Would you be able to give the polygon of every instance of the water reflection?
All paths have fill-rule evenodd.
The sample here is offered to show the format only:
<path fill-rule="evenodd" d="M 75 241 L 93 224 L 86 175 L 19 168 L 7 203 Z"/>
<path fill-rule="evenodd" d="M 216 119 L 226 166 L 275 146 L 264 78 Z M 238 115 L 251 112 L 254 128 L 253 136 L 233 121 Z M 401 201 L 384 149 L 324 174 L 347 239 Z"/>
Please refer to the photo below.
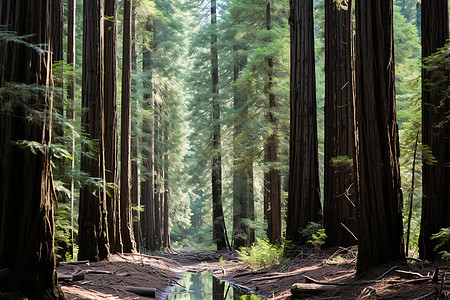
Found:
<path fill-rule="evenodd" d="M 222 282 L 214 277 L 210 272 L 203 272 L 194 274 L 190 273 L 186 273 L 181 281 L 178 282 L 184 287 L 178 286 L 174 286 L 166 299 L 171 300 L 175 299 L 178 300 L 236 300 L 240 299 L 253 300 L 262 299 L 254 295 L 244 295 L 237 290 L 236 290 L 229 284 L 225 282 Z"/>

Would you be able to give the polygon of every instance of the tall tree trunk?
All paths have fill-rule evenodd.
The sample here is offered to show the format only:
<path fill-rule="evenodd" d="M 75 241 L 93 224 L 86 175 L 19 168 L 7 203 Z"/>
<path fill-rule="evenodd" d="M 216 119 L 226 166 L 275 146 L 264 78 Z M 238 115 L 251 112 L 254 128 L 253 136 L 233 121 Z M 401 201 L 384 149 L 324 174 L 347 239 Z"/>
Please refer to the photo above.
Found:
<path fill-rule="evenodd" d="M 131 84 L 132 94 L 132 104 L 131 147 L 131 191 L 130 193 L 132 206 L 135 208 L 132 212 L 134 237 L 136 242 L 136 250 L 139 251 L 142 245 L 142 233 L 140 229 L 140 215 L 139 211 L 141 206 L 140 199 L 140 180 L 139 157 L 139 145 L 140 141 L 138 132 L 139 116 L 139 100 L 137 96 L 137 84 L 134 78 L 137 73 L 137 60 L 138 56 L 136 38 L 137 21 L 136 14 L 136 5 L 133 1 L 132 12 L 132 80 Z"/>
<path fill-rule="evenodd" d="M 248 204 L 249 196 L 249 187 L 247 166 L 247 162 L 243 161 L 242 158 L 246 142 L 242 138 L 243 129 L 245 123 L 248 118 L 248 110 L 245 95 L 239 91 L 237 87 L 234 87 L 234 110 L 238 115 L 240 120 L 235 125 L 233 141 L 234 147 L 233 191 L 233 232 L 232 236 L 233 240 L 233 248 L 238 249 L 243 246 L 248 246 L 249 242 L 249 232 L 244 220 L 249 218 Z M 234 83 L 236 83 L 240 71 L 244 68 L 247 58 L 239 53 L 239 47 L 235 46 L 234 51 L 236 57 L 234 61 Z"/>
<path fill-rule="evenodd" d="M 116 20 L 117 22 L 117 5 L 116 0 L 105 0 L 105 49 L 105 108 L 105 165 L 106 181 L 114 186 L 113 188 L 107 188 L 108 192 L 106 196 L 108 217 L 108 229 L 110 248 L 111 253 L 119 253 L 123 251 L 120 227 L 120 211 L 118 187 L 118 124 L 117 101 L 117 29 Z"/>
<path fill-rule="evenodd" d="M 281 241 L 281 185 L 279 171 L 272 165 L 278 161 L 278 121 L 275 116 L 274 112 L 277 108 L 277 103 L 273 89 L 274 66 L 272 57 L 268 57 L 268 80 L 267 89 L 269 101 L 269 112 L 267 116 L 268 121 L 271 125 L 273 131 L 268 138 L 265 151 L 265 159 L 269 166 L 268 172 L 265 176 L 267 183 L 267 202 L 266 206 L 268 211 L 266 213 L 268 220 L 268 226 L 267 235 L 270 243 L 274 244 Z M 266 5 L 266 28 L 269 32 L 272 28 L 271 11 L 271 3 L 269 0 Z"/>
<path fill-rule="evenodd" d="M 162 174 L 163 172 L 161 168 L 162 167 L 161 162 L 162 162 L 161 157 L 161 118 L 162 120 L 161 111 L 161 104 L 155 101 L 154 119 L 154 123 L 153 132 L 155 141 L 154 148 L 155 175 L 154 184 L 155 193 L 154 194 L 154 209 L 153 213 L 155 221 L 155 233 L 156 249 L 161 249 L 162 234 L 161 236 L 162 229 L 161 206 L 162 190 L 161 186 Z"/>
<path fill-rule="evenodd" d="M 153 131 L 154 124 L 153 117 L 148 117 L 149 113 L 155 111 L 154 107 L 152 80 L 152 72 L 150 50 L 147 46 L 144 46 L 143 57 L 143 68 L 144 72 L 148 73 L 148 78 L 144 86 L 148 92 L 144 96 L 144 100 L 142 107 L 145 113 L 142 122 L 142 129 L 143 133 L 142 144 L 142 165 L 144 170 L 143 179 L 145 179 L 141 184 L 141 195 L 144 208 L 141 216 L 142 222 L 141 226 L 146 249 L 151 251 L 156 250 L 154 205 L 155 193 L 154 183 L 155 171 L 155 155 L 154 151 L 155 147 L 155 137 Z"/>
<path fill-rule="evenodd" d="M 71 105 L 69 104 L 66 114 L 67 118 L 74 122 L 76 117 L 75 113 L 76 99 L 75 89 L 76 83 L 75 70 L 76 66 L 75 57 L 75 40 L 76 18 L 76 0 L 68 0 L 68 29 L 67 52 L 67 64 L 72 68 L 71 75 L 70 79 L 67 84 L 67 98 Z M 74 254 L 73 250 L 75 242 L 74 239 L 74 219 L 75 211 L 74 213 L 75 193 L 75 183 L 72 177 L 70 185 L 71 209 L 71 252 L 72 258 Z M 75 132 L 72 132 L 71 147 L 71 154 L 72 158 L 71 163 L 71 170 L 74 171 L 75 167 Z"/>
<path fill-rule="evenodd" d="M 358 230 L 358 250 L 357 272 L 363 272 L 369 270 L 373 266 L 395 260 L 404 259 L 404 254 L 402 220 L 402 193 L 400 187 L 399 154 L 399 141 L 396 117 L 394 87 L 393 8 L 393 1 L 383 1 L 357 0 L 356 5 L 356 24 L 357 28 L 356 39 L 356 86 L 357 112 L 359 139 L 359 185 L 360 197 L 357 222 Z"/>
<path fill-rule="evenodd" d="M 290 16 L 291 32 L 291 90 L 290 99 L 291 107 L 289 185 L 286 238 L 298 246 L 306 242 L 300 232 L 310 222 L 321 222 L 321 210 L 319 180 L 316 103 L 314 44 L 313 9 L 313 0 L 302 1 L 290 0 L 291 12 Z"/>
<path fill-rule="evenodd" d="M 143 105 L 144 115 L 142 129 L 143 133 L 142 144 L 142 152 L 143 178 L 144 180 L 141 184 L 141 196 L 144 209 L 141 215 L 142 222 L 141 227 L 143 234 L 145 248 L 152 251 L 156 250 L 154 208 L 155 191 L 154 188 L 154 179 L 155 175 L 154 168 L 154 134 L 153 130 L 154 124 L 154 118 L 147 115 L 155 111 L 154 107 L 155 107 L 153 94 L 152 79 L 151 51 L 148 46 L 144 46 L 143 55 L 143 69 L 148 77 L 144 83 L 144 87 L 148 92 L 144 94 Z M 150 20 L 148 20 L 147 27 L 149 34 L 152 30 Z"/>
<path fill-rule="evenodd" d="M 65 299 L 58 283 L 55 269 L 53 202 L 52 204 L 53 189 L 50 152 L 48 150 L 51 143 L 52 128 L 53 96 L 51 91 L 48 87 L 44 93 L 36 92 L 36 96 L 24 97 L 4 94 L 0 99 L 0 168 L 0 269 L 9 270 L 9 274 L 0 281 L 0 294 L 8 299 L 7 292 L 18 292 L 30 299 Z M 52 11 L 52 1 L 46 0 L 27 1 L 17 0 L 13 1 L 2 1 L 0 5 L 0 24 L 15 32 L 20 36 L 29 35 L 28 42 L 45 46 L 48 51 L 40 53 L 28 47 L 14 42 L 4 43 L 0 49 L 0 87 L 4 88 L 7 82 L 12 82 L 49 87 L 53 85 L 52 68 L 52 33 L 51 29 Z M 33 141 L 46 146 L 44 151 L 33 154 L 30 148 L 21 147 L 15 143 L 19 141 Z M 25 106 L 30 106 L 43 112 L 46 117 L 38 122 L 29 121 L 30 115 L 26 111 Z"/>
<path fill-rule="evenodd" d="M 449 166 L 450 158 L 450 123 L 448 119 L 450 110 L 450 103 L 448 99 L 444 100 L 441 92 L 450 86 L 447 74 L 447 80 L 440 89 L 436 87 L 442 79 L 434 74 L 432 70 L 422 69 L 422 145 L 428 145 L 436 161 L 430 164 L 429 159 L 425 159 L 422 167 L 423 175 L 423 188 L 422 209 L 421 230 L 419 240 L 419 253 L 421 258 L 431 259 L 437 256 L 439 251 L 434 250 L 439 241 L 430 239 L 431 235 L 438 232 L 442 228 L 450 227 L 450 170 Z M 422 58 L 425 58 L 436 52 L 438 48 L 443 47 L 449 37 L 448 0 L 425 0 L 421 2 L 422 8 Z M 437 70 L 436 72 L 442 72 L 442 70 Z"/>
<path fill-rule="evenodd" d="M 212 196 L 213 218 L 213 240 L 216 244 L 218 250 L 226 249 L 229 248 L 228 241 L 226 237 L 226 230 L 222 202 L 222 178 L 221 157 L 220 106 L 218 96 L 218 59 L 217 38 L 217 32 L 216 25 L 217 21 L 216 10 L 216 0 L 211 0 L 211 23 L 213 27 L 213 32 L 211 35 L 211 52 L 212 74 L 212 91 L 213 95 L 212 104 L 212 146 L 213 151 L 212 166 Z"/>
<path fill-rule="evenodd" d="M 164 147 L 164 199 L 163 208 L 164 206 L 163 217 L 163 247 L 166 248 L 170 248 L 170 238 L 169 217 L 169 173 L 168 175 L 169 167 L 169 158 L 168 151 L 167 147 Z M 168 140 L 168 134 L 169 126 L 168 122 L 165 122 L 164 130 L 164 134 L 165 144 L 167 144 Z"/>
<path fill-rule="evenodd" d="M 96 185 L 86 185 L 81 188 L 79 204 L 79 250 L 78 257 L 81 261 L 85 259 L 93 261 L 103 260 L 109 258 L 109 250 L 105 185 L 104 140 L 104 23 L 104 0 L 83 0 L 83 43 L 82 106 L 84 110 L 82 116 L 82 127 L 92 141 L 98 144 L 92 150 L 85 146 L 81 159 L 81 171 L 85 172 L 90 176 L 102 180 Z M 94 157 L 87 155 L 89 151 L 94 151 Z"/>
<path fill-rule="evenodd" d="M 121 117 L 121 158 L 120 193 L 120 209 L 121 231 L 124 252 L 132 252 L 135 248 L 134 235 L 132 231 L 132 221 L 130 199 L 130 184 L 131 172 L 130 165 L 131 161 L 130 156 L 131 134 L 131 48 L 131 16 L 132 0 L 124 0 L 124 13 L 123 56 L 122 79 L 122 94 Z"/>
<path fill-rule="evenodd" d="M 353 159 L 355 155 L 354 90 L 353 77 L 353 32 L 351 7 L 352 3 L 348 1 L 348 9 L 338 9 L 336 2 L 326 1 L 325 6 L 325 109 L 325 149 L 324 194 L 324 226 L 327 237 L 327 246 L 347 246 L 356 244 L 357 240 L 353 236 L 356 232 L 356 202 L 354 190 Z"/>

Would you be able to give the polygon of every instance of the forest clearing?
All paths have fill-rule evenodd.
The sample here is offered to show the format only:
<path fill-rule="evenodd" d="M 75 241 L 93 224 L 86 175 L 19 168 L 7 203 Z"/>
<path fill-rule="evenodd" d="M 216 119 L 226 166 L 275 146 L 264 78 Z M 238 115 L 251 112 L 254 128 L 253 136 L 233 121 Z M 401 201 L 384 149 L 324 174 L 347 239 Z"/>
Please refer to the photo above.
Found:
<path fill-rule="evenodd" d="M 167 253 L 152 255 L 128 254 L 112 256 L 109 261 L 104 261 L 87 265 L 64 265 L 57 268 L 59 274 L 68 273 L 70 274 L 80 270 L 91 270 L 91 275 L 76 281 L 62 283 L 62 288 L 68 300 L 81 299 L 148 299 L 126 290 L 125 286 L 151 287 L 156 289 L 155 298 L 160 300 L 169 299 L 240 299 L 226 297 L 227 289 L 217 289 L 213 296 L 205 295 L 204 289 L 208 288 L 204 286 L 196 290 L 180 284 L 183 274 L 187 272 L 191 273 L 208 272 L 221 281 L 230 282 L 241 295 L 257 295 L 266 299 L 294 299 L 290 288 L 297 283 L 309 282 L 313 279 L 326 284 L 332 289 L 323 292 L 304 293 L 297 298 L 318 299 L 433 299 L 433 296 L 441 295 L 440 299 L 450 299 L 450 283 L 448 279 L 443 283 L 442 276 L 450 271 L 450 264 L 423 263 L 419 262 L 397 265 L 399 266 L 383 265 L 373 269 L 363 277 L 355 277 L 356 249 L 343 249 L 314 252 L 297 257 L 282 265 L 258 271 L 252 270 L 237 260 L 234 254 L 224 251 L 215 251 Z M 184 291 L 181 298 L 168 298 L 173 286 L 181 286 L 179 290 Z M 92 274 L 93 270 L 107 271 L 111 274 Z M 258 299 L 249 297 L 241 299 Z M 213 288 L 208 280 L 209 288 Z"/>
<path fill-rule="evenodd" d="M 135 299 L 153 297 L 160 299 L 322 299 L 448 299 L 450 291 L 450 1 L 444 0 L 0 0 L 0 299 Z"/>

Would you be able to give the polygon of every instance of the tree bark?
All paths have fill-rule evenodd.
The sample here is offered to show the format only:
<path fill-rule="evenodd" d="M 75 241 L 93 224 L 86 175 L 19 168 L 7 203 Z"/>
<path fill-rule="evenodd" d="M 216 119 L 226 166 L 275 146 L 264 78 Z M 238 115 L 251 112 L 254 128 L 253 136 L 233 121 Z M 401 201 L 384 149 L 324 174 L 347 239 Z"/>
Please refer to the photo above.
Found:
<path fill-rule="evenodd" d="M 141 229 L 143 233 L 144 245 L 146 249 L 152 251 L 156 250 L 154 208 L 155 191 L 154 188 L 154 179 L 155 175 L 154 168 L 154 133 L 153 129 L 154 125 L 154 118 L 147 116 L 147 113 L 153 112 L 155 111 L 154 107 L 155 107 L 153 96 L 152 77 L 151 50 L 148 46 L 144 46 L 143 53 L 143 69 L 147 74 L 148 78 L 144 83 L 144 88 L 149 92 L 144 94 L 143 105 L 144 115 L 142 129 L 143 133 L 142 144 L 142 152 L 143 178 L 144 180 L 141 184 L 141 196 L 144 209 L 141 215 L 142 222 L 141 225 Z M 152 30 L 149 19 L 147 25 L 147 30 L 149 34 Z"/>
<path fill-rule="evenodd" d="M 79 206 L 79 249 L 78 258 L 82 260 L 98 261 L 109 258 L 109 246 L 107 224 L 107 215 L 105 185 L 104 138 L 104 0 L 83 0 L 83 45 L 82 106 L 84 110 L 82 116 L 82 127 L 96 145 L 92 150 L 84 146 L 81 162 L 81 171 L 85 172 L 91 177 L 99 179 L 99 183 L 95 185 L 86 185 L 81 188 Z M 88 151 L 92 151 L 95 158 L 87 155 Z"/>
<path fill-rule="evenodd" d="M 132 221 L 130 199 L 130 186 L 131 171 L 130 167 L 131 159 L 130 155 L 131 135 L 131 60 L 131 16 L 132 0 L 124 0 L 124 15 L 123 56 L 122 79 L 122 94 L 121 117 L 121 167 L 120 190 L 120 206 L 121 232 L 123 244 L 123 251 L 128 253 L 133 251 L 135 247 L 134 235 L 132 231 Z"/>
<path fill-rule="evenodd" d="M 443 100 L 440 89 L 444 90 L 450 85 L 448 79 L 450 75 L 447 75 L 447 80 L 440 88 L 436 87 L 442 79 L 433 75 L 433 70 L 422 69 L 422 144 L 428 146 L 436 161 L 430 164 L 429 159 L 424 159 L 422 168 L 423 176 L 423 188 L 422 209 L 421 230 L 419 240 L 419 250 L 420 258 L 432 259 L 439 255 L 439 250 L 435 251 L 438 240 L 431 240 L 431 235 L 436 233 L 442 228 L 450 227 L 450 169 L 448 164 L 450 160 L 450 124 L 448 117 L 450 110 L 450 100 Z M 422 58 L 425 58 L 436 52 L 438 48 L 443 47 L 449 37 L 448 0 L 439 0 L 433 1 L 425 0 L 421 2 L 422 14 Z"/>
<path fill-rule="evenodd" d="M 76 0 L 68 0 L 68 29 L 67 52 L 67 64 L 72 68 L 71 73 L 70 79 L 67 84 L 67 98 L 70 103 L 66 112 L 66 117 L 74 122 L 75 120 L 76 93 L 75 92 L 76 81 L 75 72 L 76 65 L 75 58 L 75 40 L 76 18 Z M 75 211 L 74 213 L 75 193 L 75 183 L 73 177 L 70 184 L 71 198 L 71 242 L 72 246 L 71 251 L 72 258 L 74 254 L 73 250 L 75 242 L 74 239 L 74 219 Z M 74 171 L 75 167 L 75 134 L 76 133 L 72 132 L 71 149 L 71 154 L 72 158 L 71 165 L 71 170 Z"/>
<path fill-rule="evenodd" d="M 110 247 L 111 253 L 121 253 L 123 249 L 120 228 L 120 209 L 118 187 L 118 124 L 117 101 L 117 5 L 116 0 L 105 0 L 105 49 L 104 47 L 105 55 L 105 166 L 106 182 L 113 185 L 115 188 L 107 188 L 109 194 L 106 195 L 108 218 L 108 230 Z"/>
<path fill-rule="evenodd" d="M 331 246 L 349 246 L 358 243 L 352 234 L 356 234 L 356 203 L 354 182 L 353 161 L 355 154 L 355 126 L 353 70 L 353 34 L 351 1 L 348 2 L 348 9 L 338 9 L 336 3 L 331 1 L 325 1 L 325 112 L 325 145 L 324 188 L 324 226 L 327 236 L 326 245 Z"/>
<path fill-rule="evenodd" d="M 291 34 L 291 89 L 290 100 L 291 106 L 289 183 L 286 238 L 292 241 L 294 245 L 300 245 L 306 242 L 300 232 L 310 222 L 321 222 L 321 210 L 318 165 L 318 152 L 316 106 L 315 70 L 314 49 L 313 8 L 313 0 L 304 1 L 290 0 L 291 12 L 290 16 Z"/>
<path fill-rule="evenodd" d="M 267 180 L 267 202 L 266 206 L 268 211 L 265 213 L 268 217 L 268 227 L 267 234 L 270 243 L 274 244 L 281 242 L 281 184 L 279 172 L 273 165 L 269 165 L 269 171 L 265 176 Z M 274 65 L 272 57 L 268 57 L 268 79 L 267 89 L 269 101 L 269 112 L 267 116 L 268 121 L 271 125 L 273 131 L 268 138 L 266 148 L 266 153 L 265 158 L 268 164 L 275 164 L 278 160 L 278 125 L 278 121 L 274 113 L 278 106 L 273 89 Z M 271 3 L 269 0 L 266 5 L 266 29 L 270 31 L 272 29 L 271 10 Z"/>
<path fill-rule="evenodd" d="M 357 114 L 359 138 L 359 186 L 360 198 L 357 215 L 358 237 L 358 252 L 357 271 L 361 273 L 368 270 L 374 266 L 391 261 L 404 259 L 403 233 L 402 222 L 402 193 L 400 187 L 399 154 L 399 140 L 395 106 L 394 83 L 393 12 L 393 1 L 381 1 L 359 0 L 356 4 L 356 24 L 357 28 L 356 39 L 356 84 Z"/>
<path fill-rule="evenodd" d="M 50 148 L 52 137 L 53 94 L 50 89 L 53 85 L 52 68 L 52 33 L 51 29 L 52 13 L 52 1 L 46 0 L 27 1 L 17 0 L 15 1 L 1 1 L 0 6 L 0 24 L 15 32 L 20 36 L 30 35 L 26 42 L 42 45 L 47 52 L 39 53 L 33 49 L 14 42 L 4 43 L 0 49 L 0 87 L 4 88 L 7 82 L 11 82 L 43 87 L 45 91 L 39 92 L 29 97 L 4 94 L 0 99 L 0 127 L 2 131 L 0 135 L 0 269 L 10 270 L 0 281 L 0 293 L 8 298 L 7 292 L 17 292 L 30 299 L 65 299 L 58 284 L 55 267 L 55 255 L 53 241 L 54 223 L 52 198 L 54 194 L 52 179 Z M 42 151 L 33 154 L 30 148 L 23 148 L 15 143 L 19 141 L 34 141 L 44 146 Z M 36 122 L 30 120 L 31 115 L 26 110 L 27 105 L 43 113 L 45 117 Z"/>
<path fill-rule="evenodd" d="M 211 52 L 212 74 L 212 91 L 213 95 L 212 104 L 212 146 L 213 151 L 212 166 L 212 173 L 211 177 L 212 183 L 212 196 L 213 218 L 213 240 L 216 244 L 218 250 L 226 249 L 230 247 L 226 237 L 226 230 L 222 204 L 222 179 L 221 156 L 220 108 L 219 99 L 217 98 L 218 92 L 218 61 L 217 38 L 217 34 L 216 25 L 217 21 L 216 10 L 216 0 L 211 0 L 211 23 L 213 27 L 213 32 L 211 35 Z"/>

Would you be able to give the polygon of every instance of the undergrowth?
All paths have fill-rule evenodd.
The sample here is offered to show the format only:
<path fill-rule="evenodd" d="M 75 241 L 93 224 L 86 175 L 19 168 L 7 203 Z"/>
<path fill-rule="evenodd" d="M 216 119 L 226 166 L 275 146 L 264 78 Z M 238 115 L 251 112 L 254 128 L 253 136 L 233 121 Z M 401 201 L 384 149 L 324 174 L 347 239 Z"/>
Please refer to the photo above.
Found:
<path fill-rule="evenodd" d="M 273 245 L 269 243 L 268 239 L 257 239 L 252 247 L 243 247 L 237 250 L 238 254 L 238 258 L 246 265 L 253 269 L 260 269 L 269 267 L 281 264 L 283 261 L 284 245 Z"/>

